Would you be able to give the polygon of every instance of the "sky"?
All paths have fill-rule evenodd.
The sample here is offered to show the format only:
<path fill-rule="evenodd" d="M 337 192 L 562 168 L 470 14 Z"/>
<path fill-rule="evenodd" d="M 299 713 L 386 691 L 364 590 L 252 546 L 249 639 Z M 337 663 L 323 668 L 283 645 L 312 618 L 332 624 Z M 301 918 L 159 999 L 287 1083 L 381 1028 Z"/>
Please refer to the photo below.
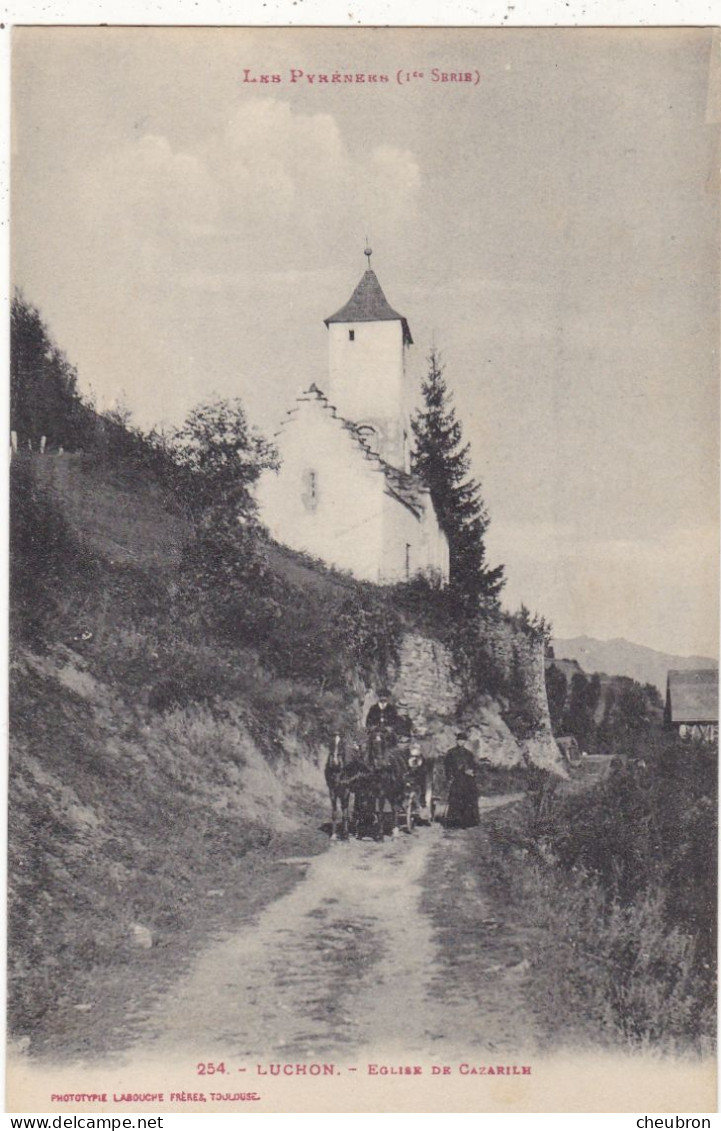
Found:
<path fill-rule="evenodd" d="M 192 406 L 212 396 L 240 396 L 254 425 L 271 434 L 297 394 L 327 373 L 327 317 L 345 303 L 363 272 L 366 235 L 373 249 L 373 266 L 391 305 L 408 319 L 414 339 L 408 370 L 419 386 L 431 343 L 439 349 L 491 520 L 486 541 L 489 564 L 506 563 L 504 602 L 512 610 L 522 602 L 550 619 L 557 635 L 622 636 L 667 652 L 716 655 L 718 644 L 718 77 L 711 32 L 703 29 L 150 29 L 33 27 L 13 30 L 12 254 L 14 280 L 39 310 L 101 408 L 125 404 L 141 426 L 179 424 Z M 388 75 L 389 82 L 309 82 L 335 73 Z M 472 74 L 472 82 L 432 82 L 433 70 Z M 263 75 L 279 74 L 280 82 L 243 81 Z"/>

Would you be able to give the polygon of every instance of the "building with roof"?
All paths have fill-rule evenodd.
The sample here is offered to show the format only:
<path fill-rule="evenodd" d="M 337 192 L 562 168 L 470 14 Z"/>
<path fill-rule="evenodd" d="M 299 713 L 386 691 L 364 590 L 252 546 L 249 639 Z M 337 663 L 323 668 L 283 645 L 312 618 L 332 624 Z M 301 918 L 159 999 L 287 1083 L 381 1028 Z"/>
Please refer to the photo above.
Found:
<path fill-rule="evenodd" d="M 368 267 L 346 305 L 324 321 L 328 331 L 329 367 L 321 388 L 315 381 L 295 400 L 275 437 L 281 459 L 280 471 L 263 476 L 258 493 L 261 517 L 273 537 L 279 542 L 318 558 L 363 580 L 391 584 L 423 573 L 447 582 L 449 574 L 448 540 L 440 527 L 428 489 L 411 470 L 411 408 L 414 394 L 406 373 L 406 352 L 414 344 L 407 320 L 390 306 L 370 264 L 370 252 L 367 248 Z"/>
<path fill-rule="evenodd" d="M 709 742 L 716 742 L 718 738 L 719 698 L 718 669 L 694 669 L 690 670 L 672 670 L 668 672 L 665 717 L 666 725 L 676 730 L 681 737 L 694 738 Z"/>

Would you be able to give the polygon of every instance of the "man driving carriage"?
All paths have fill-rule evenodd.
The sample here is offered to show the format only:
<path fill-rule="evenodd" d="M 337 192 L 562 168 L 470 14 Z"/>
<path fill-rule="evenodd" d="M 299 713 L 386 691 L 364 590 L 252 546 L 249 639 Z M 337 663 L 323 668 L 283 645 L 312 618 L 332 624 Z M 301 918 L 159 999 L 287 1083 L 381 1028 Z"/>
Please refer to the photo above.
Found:
<path fill-rule="evenodd" d="M 377 690 L 377 701 L 370 707 L 366 719 L 366 730 L 381 728 L 392 731 L 397 735 L 408 732 L 406 728 L 407 720 L 401 716 L 392 700 L 388 688 L 384 687 Z"/>
<path fill-rule="evenodd" d="M 370 707 L 366 719 L 369 755 L 372 761 L 384 757 L 387 751 L 395 747 L 401 738 L 410 737 L 411 725 L 409 718 L 401 715 L 392 701 L 388 688 L 382 686 L 377 693 L 377 701 Z"/>

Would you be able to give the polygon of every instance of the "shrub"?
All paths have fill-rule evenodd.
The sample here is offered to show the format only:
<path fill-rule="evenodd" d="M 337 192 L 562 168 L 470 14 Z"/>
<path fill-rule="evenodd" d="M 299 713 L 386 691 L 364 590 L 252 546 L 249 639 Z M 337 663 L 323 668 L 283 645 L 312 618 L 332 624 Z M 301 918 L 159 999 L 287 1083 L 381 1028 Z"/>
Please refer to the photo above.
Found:
<path fill-rule="evenodd" d="M 490 841 L 480 842 L 477 864 L 487 890 L 502 904 L 520 932 L 533 941 L 530 956 L 532 969 L 527 988 L 531 1004 L 550 1041 L 568 1046 L 570 1042 L 648 1047 L 667 1052 L 710 1052 L 715 1030 L 714 988 L 710 966 L 701 959 L 698 934 L 691 924 L 672 922 L 669 913 L 670 884 L 654 881 L 625 902 L 599 875 L 588 872 L 578 863 L 568 870 L 558 859 L 544 836 L 535 837 L 536 851 L 529 851 L 529 812 L 526 804 L 497 811 L 489 817 Z M 582 823 L 583 806 L 578 797 L 577 822 Z"/>
<path fill-rule="evenodd" d="M 563 1016 L 580 1028 L 613 1042 L 660 1046 L 668 1050 L 705 1046 L 714 1031 L 713 1008 L 706 981 L 698 971 L 693 936 L 675 927 L 669 929 L 664 912 L 664 895 L 653 887 L 625 906 L 616 898 L 609 900 L 601 884 L 580 872 L 562 883 L 556 875 L 539 881 L 532 896 L 527 885 L 524 898 L 531 901 L 544 928 L 542 936 L 549 940 L 534 972 L 534 997 L 544 1002 L 544 1012 L 562 994 Z"/>
<path fill-rule="evenodd" d="M 534 820 L 529 812 L 524 837 L 534 859 L 546 861 L 548 891 L 546 895 L 559 919 L 569 969 L 575 970 L 579 994 L 593 999 L 597 1014 L 603 1002 L 604 1017 L 630 1040 L 643 1042 L 699 1040 L 713 1031 L 711 1013 L 715 992 L 713 974 L 716 934 L 716 781 L 713 751 L 685 743 L 673 736 L 639 732 L 631 757 L 614 759 L 608 776 L 591 788 L 552 798 L 543 816 Z"/>

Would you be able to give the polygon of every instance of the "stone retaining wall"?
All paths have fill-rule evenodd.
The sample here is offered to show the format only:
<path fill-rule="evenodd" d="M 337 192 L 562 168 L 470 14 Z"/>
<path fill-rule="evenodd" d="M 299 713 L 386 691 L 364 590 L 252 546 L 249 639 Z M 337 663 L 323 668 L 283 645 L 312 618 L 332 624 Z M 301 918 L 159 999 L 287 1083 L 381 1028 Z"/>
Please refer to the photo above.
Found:
<path fill-rule="evenodd" d="M 461 696 L 461 691 L 453 677 L 451 654 L 442 643 L 415 633 L 408 633 L 403 638 L 400 650 L 398 673 L 393 686 L 393 693 L 400 710 L 411 717 L 415 727 L 427 725 L 430 717 L 452 719 L 455 715 Z"/>
<path fill-rule="evenodd" d="M 514 648 L 521 657 L 528 679 L 528 686 L 538 708 L 539 726 L 536 734 L 522 742 L 518 741 L 503 719 L 502 706 L 490 696 L 483 696 L 471 707 L 460 711 L 462 690 L 454 677 L 451 652 L 442 643 L 418 633 L 407 633 L 402 640 L 395 678 L 390 680 L 393 697 L 400 711 L 411 718 L 415 734 L 424 736 L 427 753 L 436 756 L 443 753 L 454 744 L 456 731 L 460 727 L 468 731 L 474 753 L 496 765 L 508 767 L 522 763 L 525 754 L 536 764 L 563 774 L 563 761 L 552 734 L 545 685 L 543 649 L 503 624 L 493 645 L 500 650 L 499 661 L 510 663 Z M 363 719 L 376 696 L 374 689 L 368 691 L 363 703 Z"/>

